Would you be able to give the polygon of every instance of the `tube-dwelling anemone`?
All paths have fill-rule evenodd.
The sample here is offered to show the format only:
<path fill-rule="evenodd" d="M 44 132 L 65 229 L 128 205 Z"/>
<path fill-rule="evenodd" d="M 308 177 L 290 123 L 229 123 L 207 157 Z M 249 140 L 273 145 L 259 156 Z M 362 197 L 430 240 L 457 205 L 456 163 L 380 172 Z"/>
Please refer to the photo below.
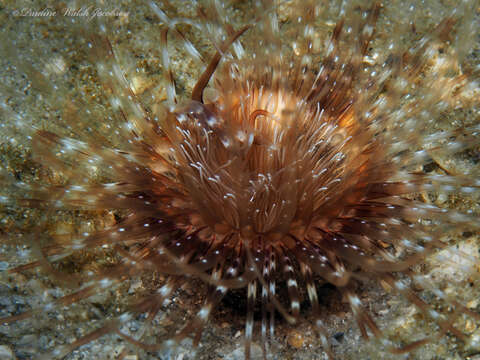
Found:
<path fill-rule="evenodd" d="M 151 7 L 161 20 L 162 71 L 166 80 L 166 101 L 148 108 L 136 93 L 136 89 L 122 71 L 106 35 L 92 35 L 92 45 L 96 49 L 98 73 L 110 95 L 111 106 L 126 123 L 116 134 L 126 142 L 113 149 L 91 130 L 85 139 L 67 138 L 39 128 L 32 137 L 33 156 L 39 163 L 63 175 L 61 184 L 15 184 L 25 195 L 15 202 L 24 207 L 122 210 L 121 220 L 105 230 L 77 235 L 39 248 L 40 260 L 11 270 L 17 272 L 41 265 L 55 278 L 67 279 L 51 265 L 74 253 L 107 246 L 121 259 L 113 266 L 80 277 L 83 287 L 36 309 L 2 319 L 6 322 L 23 319 L 42 311 L 70 304 L 121 284 L 126 279 L 155 271 L 166 276 L 165 282 L 123 314 L 71 344 L 59 347 L 46 356 L 63 357 L 78 346 L 111 332 L 148 351 L 171 347 L 190 336 L 197 345 L 213 311 L 231 289 L 246 289 L 245 358 L 250 359 L 252 337 L 260 335 L 265 358 L 269 336 L 273 336 L 276 312 L 293 324 L 307 317 L 319 332 L 326 353 L 333 357 L 329 342 L 329 331 L 323 324 L 317 291 L 319 283 L 332 283 L 346 298 L 364 337 L 376 336 L 393 352 L 409 351 L 432 340 L 429 336 L 401 345 L 383 334 L 354 290 L 356 281 L 372 279 L 404 296 L 445 333 L 449 332 L 464 340 L 467 336 L 453 325 L 457 318 L 438 312 L 416 293 L 427 288 L 462 314 L 478 320 L 480 316 L 439 289 L 431 289 L 427 278 L 413 271 L 412 266 L 422 263 L 426 256 L 446 246 L 439 235 L 450 229 L 479 228 L 479 218 L 419 201 L 414 195 L 426 191 L 478 193 L 478 179 L 460 175 L 433 175 L 418 171 L 418 167 L 430 161 L 431 153 L 456 153 L 479 145 L 478 125 L 433 133 L 425 119 L 439 114 L 453 96 L 469 89 L 477 78 L 473 71 L 469 79 L 452 65 L 438 70 L 429 63 L 438 45 L 450 41 L 458 19 L 449 16 L 413 48 L 393 51 L 381 67 L 381 74 L 367 60 L 381 7 L 378 3 L 364 9 L 352 8 L 342 15 L 325 46 L 319 46 L 315 36 L 315 2 L 297 6 L 299 45 L 286 49 L 281 29 L 290 25 L 278 22 L 276 5 L 265 0 L 256 20 L 238 30 L 199 8 L 199 21 L 188 24 L 209 34 L 215 50 L 209 59 L 204 59 L 177 24 L 152 2 Z M 171 337 L 157 342 L 125 332 L 122 327 L 138 313 L 147 313 L 145 328 L 156 317 L 175 290 L 193 278 L 208 283 L 203 303 L 194 316 Z M 186 52 L 206 65 L 187 100 L 180 100 L 175 85 L 175 76 L 168 48 L 172 37 L 182 44 Z M 106 181 L 92 184 L 84 173 L 92 163 L 101 168 Z M 254 313 L 257 305 L 261 314 L 259 330 L 255 329 Z M 75 103 L 66 110 L 73 124 Z M 302 311 L 301 303 L 309 302 L 309 312 Z"/>

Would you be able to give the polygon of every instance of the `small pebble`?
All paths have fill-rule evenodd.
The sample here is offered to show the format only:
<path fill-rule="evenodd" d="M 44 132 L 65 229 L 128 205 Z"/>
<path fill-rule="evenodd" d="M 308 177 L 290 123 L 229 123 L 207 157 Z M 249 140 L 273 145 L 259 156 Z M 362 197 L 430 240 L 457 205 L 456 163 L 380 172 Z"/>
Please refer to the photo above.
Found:
<path fill-rule="evenodd" d="M 287 341 L 289 345 L 297 349 L 301 348 L 303 345 L 305 340 L 301 333 L 295 330 L 294 330 L 292 331 L 291 331 L 287 338 Z"/>
<path fill-rule="evenodd" d="M 227 360 L 244 360 L 245 358 L 244 346 L 242 345 L 229 354 L 226 355 L 224 359 Z M 251 354 L 251 359 L 254 360 L 263 360 L 263 353 L 261 347 L 257 344 L 252 342 L 251 349 L 250 348 Z"/>
<path fill-rule="evenodd" d="M 15 360 L 16 358 L 13 352 L 8 346 L 4 345 L 0 345 L 0 359 L 7 360 Z"/>
<path fill-rule="evenodd" d="M 136 355 L 131 354 L 126 356 L 123 358 L 126 360 L 138 360 L 138 356 Z"/>
<path fill-rule="evenodd" d="M 469 301 L 466 305 L 467 308 L 472 309 L 476 308 L 478 305 L 478 299 L 474 299 L 474 300 Z"/>
<path fill-rule="evenodd" d="M 469 318 L 466 322 L 465 327 L 465 331 L 471 333 L 469 332 L 473 332 L 476 328 L 475 322 L 470 319 Z"/>

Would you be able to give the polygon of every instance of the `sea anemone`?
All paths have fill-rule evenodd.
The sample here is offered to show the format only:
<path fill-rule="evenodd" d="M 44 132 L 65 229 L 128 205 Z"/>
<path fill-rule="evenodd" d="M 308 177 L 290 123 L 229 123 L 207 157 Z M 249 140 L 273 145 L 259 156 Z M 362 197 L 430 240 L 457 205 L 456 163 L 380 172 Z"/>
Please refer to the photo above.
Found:
<path fill-rule="evenodd" d="M 1 40 L 5 55 L 1 104 L 7 134 L 2 151 L 3 252 L 8 270 L 3 273 L 4 291 L 9 294 L 1 315 L 3 334 L 19 349 L 27 332 L 19 323 L 69 318 L 71 329 L 82 321 L 90 324 L 58 341 L 44 339 L 35 343 L 44 358 L 64 358 L 81 346 L 110 334 L 124 340 L 119 359 L 140 350 L 166 357 L 183 344 L 197 348 L 217 309 L 244 307 L 244 358 L 252 358 L 252 340 L 257 339 L 264 359 L 274 352 L 276 323 L 287 326 L 307 323 L 316 332 L 321 353 L 335 358 L 334 334 L 328 323 L 325 289 L 334 289 L 349 308 L 363 338 L 374 338 L 377 348 L 401 355 L 451 335 L 469 345 L 457 351 L 464 356 L 480 351 L 477 326 L 480 317 L 473 297 L 478 288 L 478 187 L 479 114 L 478 109 L 478 43 L 463 38 L 469 33 L 476 39 L 478 15 L 474 3 L 463 2 L 455 11 L 444 11 L 422 29 L 420 9 L 403 7 L 400 15 L 414 14 L 417 19 L 404 26 L 385 15 L 389 8 L 378 3 L 328 6 L 314 2 L 261 2 L 224 4 L 214 0 L 181 9 L 166 3 L 148 3 L 149 13 L 138 10 L 155 36 L 132 38 L 127 11 L 81 8 L 76 12 L 66 5 L 49 8 L 52 18 L 84 42 L 59 46 L 52 24 L 38 19 L 39 12 L 8 8 Z M 399 294 L 415 308 L 410 317 L 425 326 L 424 334 L 413 334 L 408 326 L 380 327 L 365 293 L 365 284 Z M 26 32 L 28 23 L 52 44 L 46 49 L 26 43 L 25 36 L 13 34 L 18 26 Z M 157 47 L 157 56 L 126 52 L 119 38 L 121 33 L 144 49 Z M 14 294 L 21 286 L 41 294 L 26 304 Z M 88 310 L 101 307 L 99 320 L 75 310 L 85 304 Z M 37 283 L 31 273 L 40 269 L 48 276 Z M 463 291 L 451 290 L 450 283 L 468 285 Z M 398 335 L 398 327 L 406 328 L 404 335 Z M 289 336 L 290 347 L 299 345 Z M 336 21 L 326 20 L 336 12 Z M 206 351 L 197 357 L 210 358 Z M 72 51 L 76 60 L 67 60 Z"/>

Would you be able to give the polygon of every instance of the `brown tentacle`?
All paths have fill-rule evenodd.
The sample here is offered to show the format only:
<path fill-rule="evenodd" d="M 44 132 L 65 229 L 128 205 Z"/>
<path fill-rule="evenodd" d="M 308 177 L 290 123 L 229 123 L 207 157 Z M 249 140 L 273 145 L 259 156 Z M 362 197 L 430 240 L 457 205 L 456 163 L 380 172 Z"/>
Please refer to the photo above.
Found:
<path fill-rule="evenodd" d="M 222 53 L 226 51 L 231 44 L 235 41 L 247 30 L 252 26 L 246 25 L 238 31 L 220 47 L 220 51 L 217 51 L 216 53 L 207 67 L 207 68 L 196 83 L 192 92 L 192 100 L 202 102 L 203 104 L 203 92 L 211 77 L 215 71 L 222 57 Z"/>

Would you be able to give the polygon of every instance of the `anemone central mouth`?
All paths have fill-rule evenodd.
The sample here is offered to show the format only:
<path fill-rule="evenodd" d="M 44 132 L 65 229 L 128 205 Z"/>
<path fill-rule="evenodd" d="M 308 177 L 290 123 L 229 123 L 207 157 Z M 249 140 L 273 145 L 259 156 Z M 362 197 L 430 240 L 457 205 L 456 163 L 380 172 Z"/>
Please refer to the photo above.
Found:
<path fill-rule="evenodd" d="M 350 194 L 348 199 L 343 199 L 346 204 L 356 201 L 364 195 L 361 189 L 362 179 L 368 176 L 368 157 L 365 152 L 372 152 L 372 144 L 366 136 L 356 136 L 360 130 L 351 111 L 347 109 L 334 114 L 327 114 L 321 109 L 286 93 L 250 88 L 250 94 L 234 92 L 219 98 L 216 102 L 208 104 L 192 101 L 171 115 L 167 134 L 173 146 L 178 178 L 182 183 L 190 201 L 188 205 L 202 220 L 196 226 L 207 226 L 219 235 L 233 231 L 244 236 L 256 234 L 276 238 L 294 229 L 304 228 L 317 221 L 316 217 L 344 211 L 337 203 L 344 194 Z"/>

